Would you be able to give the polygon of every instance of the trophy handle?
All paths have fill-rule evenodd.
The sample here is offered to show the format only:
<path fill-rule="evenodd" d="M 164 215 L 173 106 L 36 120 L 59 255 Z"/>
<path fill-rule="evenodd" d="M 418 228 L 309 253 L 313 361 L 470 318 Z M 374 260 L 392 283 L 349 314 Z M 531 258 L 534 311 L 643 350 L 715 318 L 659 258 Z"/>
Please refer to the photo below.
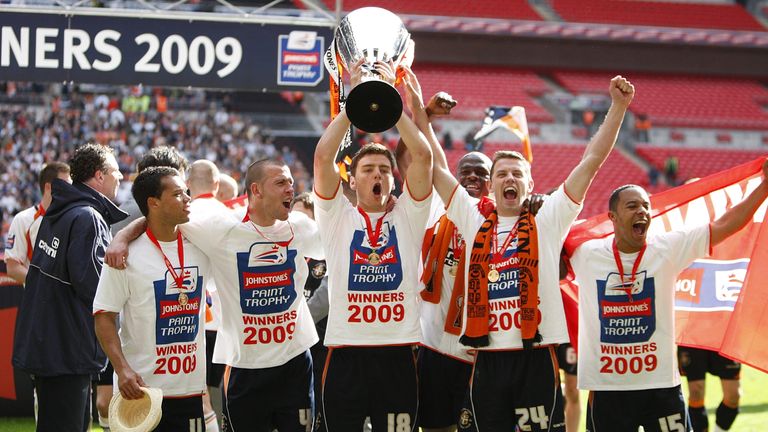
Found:
<path fill-rule="evenodd" d="M 346 102 L 346 113 L 352 124 L 359 129 L 371 133 L 377 133 L 385 131 L 393 127 L 399 119 L 403 110 L 403 104 L 399 92 L 391 85 L 386 82 L 377 79 L 373 79 L 359 84 L 349 92 Z"/>

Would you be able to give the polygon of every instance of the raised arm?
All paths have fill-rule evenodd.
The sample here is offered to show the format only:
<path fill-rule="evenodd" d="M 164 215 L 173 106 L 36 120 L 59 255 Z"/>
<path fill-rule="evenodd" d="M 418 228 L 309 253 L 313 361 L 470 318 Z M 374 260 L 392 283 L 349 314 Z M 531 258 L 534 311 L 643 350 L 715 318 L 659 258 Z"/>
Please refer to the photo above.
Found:
<path fill-rule="evenodd" d="M 768 157 L 764 162 L 762 167 L 763 177 L 762 181 L 755 190 L 752 191 L 748 197 L 738 204 L 727 211 L 719 218 L 711 223 L 711 234 L 710 245 L 714 246 L 720 243 L 741 229 L 746 225 L 763 202 L 768 196 Z"/>
<path fill-rule="evenodd" d="M 604 121 L 598 131 L 592 138 L 588 144 L 582 159 L 578 165 L 574 168 L 565 181 L 565 189 L 571 198 L 578 202 L 582 202 L 591 183 L 601 166 L 607 158 L 614 145 L 626 111 L 634 96 L 634 86 L 627 80 L 620 76 L 616 76 L 610 81 L 609 92 L 612 102 Z"/>
<path fill-rule="evenodd" d="M 107 355 L 118 377 L 118 387 L 123 396 L 127 399 L 138 399 L 144 396 L 140 388 L 146 386 L 142 378 L 131 368 L 126 359 L 121 348 L 121 343 L 118 335 L 116 321 L 117 317 L 117 313 L 111 312 L 98 312 L 94 318 L 96 335 L 104 351 Z"/>

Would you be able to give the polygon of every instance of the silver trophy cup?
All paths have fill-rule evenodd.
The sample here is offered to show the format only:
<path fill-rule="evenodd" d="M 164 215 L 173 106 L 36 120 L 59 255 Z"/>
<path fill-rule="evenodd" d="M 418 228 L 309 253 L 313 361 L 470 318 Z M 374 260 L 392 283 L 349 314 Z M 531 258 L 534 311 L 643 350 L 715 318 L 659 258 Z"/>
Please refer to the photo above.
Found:
<path fill-rule="evenodd" d="M 337 48 L 342 61 L 348 70 L 361 58 L 365 59 L 362 82 L 349 92 L 346 102 L 346 112 L 352 124 L 363 131 L 374 133 L 385 131 L 394 126 L 399 119 L 403 109 L 402 100 L 397 90 L 390 84 L 382 80 L 373 67 L 375 61 L 389 62 L 391 59 L 397 67 L 408 47 L 410 36 L 399 17 L 387 10 L 376 7 L 365 7 L 353 11 L 343 18 L 335 32 Z"/>

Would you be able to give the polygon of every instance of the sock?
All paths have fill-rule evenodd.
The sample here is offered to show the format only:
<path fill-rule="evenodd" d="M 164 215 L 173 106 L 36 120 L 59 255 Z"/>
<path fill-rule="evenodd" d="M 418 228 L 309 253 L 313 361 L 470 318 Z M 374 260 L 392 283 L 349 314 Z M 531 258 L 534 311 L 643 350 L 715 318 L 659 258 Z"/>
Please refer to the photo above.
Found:
<path fill-rule="evenodd" d="M 729 430 L 733 423 L 739 411 L 738 407 L 732 408 L 728 406 L 723 402 L 721 402 L 716 411 L 716 423 L 719 428 L 725 431 Z"/>
<path fill-rule="evenodd" d="M 694 432 L 703 432 L 708 430 L 708 420 L 706 408 L 702 405 L 703 406 L 695 406 L 694 407 L 695 403 L 691 402 L 688 408 L 689 415 Z"/>
<path fill-rule="evenodd" d="M 211 412 L 205 416 L 205 432 L 219 432 L 219 427 L 217 417 L 215 412 Z"/>
<path fill-rule="evenodd" d="M 108 431 L 109 431 L 109 419 L 106 417 L 102 417 L 100 414 L 99 417 L 99 425 L 103 430 Z"/>

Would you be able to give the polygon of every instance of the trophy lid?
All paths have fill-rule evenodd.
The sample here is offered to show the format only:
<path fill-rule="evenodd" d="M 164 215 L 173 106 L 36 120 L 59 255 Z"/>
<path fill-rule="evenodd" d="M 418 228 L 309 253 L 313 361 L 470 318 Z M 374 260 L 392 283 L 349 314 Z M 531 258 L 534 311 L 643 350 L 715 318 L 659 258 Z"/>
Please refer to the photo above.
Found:
<path fill-rule="evenodd" d="M 359 59 L 364 57 L 369 65 L 377 60 L 387 62 L 394 59 L 396 65 L 407 48 L 410 36 L 401 19 L 393 13 L 385 9 L 377 7 L 364 7 L 352 11 L 343 18 L 335 32 L 335 37 L 340 55 L 347 68 Z"/>

